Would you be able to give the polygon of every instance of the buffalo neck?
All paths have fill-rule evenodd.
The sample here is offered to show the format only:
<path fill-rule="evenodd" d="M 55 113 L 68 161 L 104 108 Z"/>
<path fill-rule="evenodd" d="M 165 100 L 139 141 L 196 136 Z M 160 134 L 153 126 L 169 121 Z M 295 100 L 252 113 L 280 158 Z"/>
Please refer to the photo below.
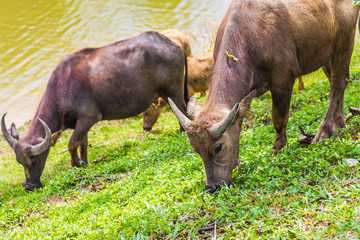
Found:
<path fill-rule="evenodd" d="M 219 108 L 224 108 L 229 111 L 237 102 L 239 102 L 251 92 L 256 89 L 257 97 L 269 90 L 269 77 L 271 74 L 272 61 L 268 58 L 268 51 L 260 51 L 257 45 L 261 38 L 253 33 L 252 24 L 249 28 L 237 23 L 246 19 L 235 19 L 236 21 L 230 21 L 229 15 L 234 14 L 237 16 L 237 14 L 229 10 L 220 25 L 214 48 L 214 66 L 210 82 L 210 87 L 209 96 L 205 104 L 205 108 L 210 112 L 215 111 Z"/>
<path fill-rule="evenodd" d="M 239 52 L 236 57 L 237 61 L 227 55 L 225 51 L 220 50 L 215 65 L 210 84 L 210 88 L 209 95 L 204 108 L 206 112 L 217 112 L 222 111 L 226 113 L 232 109 L 237 102 L 241 102 L 248 94 L 254 90 L 260 95 L 268 90 L 265 71 L 254 66 L 253 62 Z"/>
<path fill-rule="evenodd" d="M 55 101 L 49 101 L 49 95 L 46 91 L 41 101 L 35 115 L 32 120 L 28 131 L 24 137 L 27 139 L 30 144 L 35 144 L 39 143 L 39 139 L 44 138 L 45 136 L 45 132 L 44 128 L 38 119 L 39 118 L 45 122 L 53 133 L 60 130 L 60 121 L 61 117 L 59 115 L 56 106 L 52 103 Z"/>

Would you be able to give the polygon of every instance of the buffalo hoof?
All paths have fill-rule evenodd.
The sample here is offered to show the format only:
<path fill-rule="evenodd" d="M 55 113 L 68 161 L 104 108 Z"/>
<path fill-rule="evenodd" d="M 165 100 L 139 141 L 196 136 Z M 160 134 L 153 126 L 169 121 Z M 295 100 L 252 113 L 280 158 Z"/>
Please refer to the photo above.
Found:
<path fill-rule="evenodd" d="M 206 191 L 210 193 L 214 193 L 216 190 L 220 189 L 220 186 L 208 185 L 206 185 L 205 188 Z"/>
<path fill-rule="evenodd" d="M 308 136 L 303 136 L 299 138 L 297 138 L 298 143 L 299 142 L 300 143 L 311 144 L 312 140 L 313 140 L 313 138 Z"/>
<path fill-rule="evenodd" d="M 33 184 L 34 183 L 27 183 L 26 181 L 23 183 L 21 184 L 23 185 L 25 190 L 32 191 L 33 191 L 38 188 L 42 188 L 42 184 L 41 183 L 37 183 Z"/>
<path fill-rule="evenodd" d="M 273 148 L 272 157 L 274 157 L 278 155 L 279 153 L 280 155 L 281 150 L 281 149 L 282 148 L 278 149 Z"/>
<path fill-rule="evenodd" d="M 80 167 L 78 168 L 83 167 L 87 167 L 88 165 L 88 163 L 84 161 L 80 160 L 81 161 L 75 161 L 77 162 L 73 161 L 72 164 L 72 166 L 75 167 Z"/>
<path fill-rule="evenodd" d="M 323 131 L 318 131 L 316 135 L 312 141 L 311 143 L 314 144 L 312 143 L 317 143 L 322 141 L 323 140 L 332 136 L 332 133 L 327 132 Z"/>
<path fill-rule="evenodd" d="M 337 129 L 344 128 L 346 127 L 343 117 L 337 117 L 336 120 L 330 121 L 332 122 L 324 121 L 323 121 L 321 125 L 319 127 L 318 131 L 315 136 L 312 142 L 313 143 L 317 143 L 327 138 L 330 138 Z"/>

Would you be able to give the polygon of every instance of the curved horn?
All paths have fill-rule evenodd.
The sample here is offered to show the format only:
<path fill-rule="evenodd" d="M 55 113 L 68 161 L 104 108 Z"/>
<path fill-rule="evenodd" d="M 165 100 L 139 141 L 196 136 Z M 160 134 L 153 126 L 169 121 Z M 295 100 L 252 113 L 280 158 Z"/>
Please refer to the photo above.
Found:
<path fill-rule="evenodd" d="M 237 114 L 239 106 L 239 102 L 237 102 L 228 115 L 223 120 L 218 123 L 214 124 L 210 127 L 210 130 L 214 137 L 219 139 L 230 126 L 235 118 Z"/>
<path fill-rule="evenodd" d="M 12 149 L 14 149 L 17 143 L 17 141 L 11 136 L 7 130 L 5 123 L 5 117 L 7 113 L 3 114 L 3 115 L 1 119 L 1 129 L 4 136 L 6 140 Z"/>
<path fill-rule="evenodd" d="M 52 137 L 51 136 L 51 131 L 45 122 L 39 118 L 38 119 L 43 126 L 46 134 L 45 139 L 40 143 L 31 147 L 31 155 L 34 156 L 38 155 L 42 153 L 48 149 L 50 148 L 51 144 Z"/>
<path fill-rule="evenodd" d="M 181 126 L 187 131 L 188 128 L 191 122 L 191 120 L 186 117 L 179 109 L 175 104 L 169 97 L 168 100 L 168 101 L 171 108 L 173 112 L 177 118 Z"/>

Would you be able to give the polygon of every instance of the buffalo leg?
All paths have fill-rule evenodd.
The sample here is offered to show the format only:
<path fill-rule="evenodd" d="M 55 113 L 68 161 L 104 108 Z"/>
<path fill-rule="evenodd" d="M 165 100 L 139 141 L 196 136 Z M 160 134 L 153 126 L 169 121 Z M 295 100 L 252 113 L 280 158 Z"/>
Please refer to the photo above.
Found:
<path fill-rule="evenodd" d="M 345 127 L 344 112 L 344 94 L 345 88 L 348 82 L 349 76 L 348 74 L 342 74 L 336 75 L 336 71 L 332 71 L 330 81 L 330 86 L 329 103 L 327 111 L 315 137 L 312 142 L 314 143 L 319 142 L 324 139 L 330 137 L 333 133 L 333 132 L 339 128 Z"/>
<path fill-rule="evenodd" d="M 354 37 L 353 35 L 349 37 L 349 43 L 342 43 L 338 46 L 336 46 L 335 54 L 331 57 L 330 65 L 328 64 L 327 69 L 330 66 L 330 72 L 326 75 L 331 74 L 330 79 L 329 77 L 330 86 L 329 103 L 327 111 L 323 120 L 319 127 L 318 131 L 312 143 L 320 142 L 322 140 L 331 136 L 336 129 L 340 128 L 345 127 L 344 112 L 344 94 L 346 86 L 349 81 L 349 68 L 351 56 L 354 43 Z"/>
<path fill-rule="evenodd" d="M 277 155 L 280 151 L 286 144 L 287 142 L 286 127 L 288 122 L 289 114 L 290 101 L 292 93 L 292 88 L 293 84 L 289 88 L 284 89 L 276 86 L 273 86 L 271 90 L 272 100 L 272 113 L 273 125 L 276 131 L 276 137 L 274 142 L 273 151 L 273 156 Z M 294 78 L 293 82 L 294 83 L 295 79 Z"/>
<path fill-rule="evenodd" d="M 80 158 L 82 162 L 85 165 L 83 166 L 88 166 L 87 154 L 88 140 L 87 133 L 85 137 L 80 143 Z"/>
<path fill-rule="evenodd" d="M 72 160 L 71 159 L 72 166 L 77 167 L 87 166 L 87 134 L 89 130 L 96 122 L 97 121 L 81 120 L 77 120 L 77 122 L 73 133 L 69 142 L 68 148 L 71 156 Z M 79 158 L 78 153 L 78 149 L 80 145 L 80 153 L 81 159 Z"/>
<path fill-rule="evenodd" d="M 304 81 L 303 83 L 302 76 L 299 76 L 298 79 L 298 91 L 300 91 L 305 90 Z"/>

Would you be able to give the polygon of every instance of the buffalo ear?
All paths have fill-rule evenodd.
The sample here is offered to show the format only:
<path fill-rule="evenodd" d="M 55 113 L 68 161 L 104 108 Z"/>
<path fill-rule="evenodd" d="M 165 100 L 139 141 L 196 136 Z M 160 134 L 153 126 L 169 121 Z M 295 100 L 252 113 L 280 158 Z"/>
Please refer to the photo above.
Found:
<path fill-rule="evenodd" d="M 62 132 L 62 130 L 58 131 L 52 134 L 51 146 L 53 146 L 57 143 L 56 142 L 60 136 Z"/>
<path fill-rule="evenodd" d="M 187 105 L 187 112 L 189 116 L 193 119 L 195 118 L 197 114 L 201 111 L 201 107 L 194 96 L 192 96 L 189 101 Z"/>
<path fill-rule="evenodd" d="M 249 112 L 251 103 L 253 99 L 256 95 L 256 90 L 254 90 L 250 93 L 244 98 L 242 100 L 240 103 L 240 105 L 238 113 L 238 117 L 241 119 L 243 119 L 248 113 Z"/>
<path fill-rule="evenodd" d="M 12 123 L 11 126 L 10 130 L 11 134 L 11 136 L 17 140 L 19 140 L 20 134 L 18 132 L 14 123 Z"/>

